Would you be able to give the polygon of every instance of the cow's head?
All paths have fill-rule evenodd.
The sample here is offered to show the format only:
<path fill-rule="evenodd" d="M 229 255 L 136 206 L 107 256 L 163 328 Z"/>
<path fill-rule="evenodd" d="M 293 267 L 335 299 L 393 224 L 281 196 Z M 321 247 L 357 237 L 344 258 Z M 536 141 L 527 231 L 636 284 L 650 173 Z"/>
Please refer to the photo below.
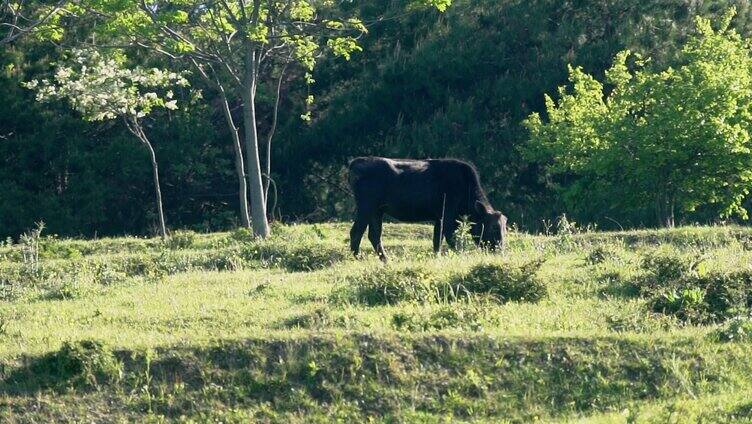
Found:
<path fill-rule="evenodd" d="M 473 222 L 471 229 L 471 233 L 476 244 L 480 246 L 488 248 L 494 252 L 497 248 L 504 248 L 506 241 L 506 230 L 507 218 L 501 212 L 493 210 L 489 210 L 481 213 L 477 222 Z"/>

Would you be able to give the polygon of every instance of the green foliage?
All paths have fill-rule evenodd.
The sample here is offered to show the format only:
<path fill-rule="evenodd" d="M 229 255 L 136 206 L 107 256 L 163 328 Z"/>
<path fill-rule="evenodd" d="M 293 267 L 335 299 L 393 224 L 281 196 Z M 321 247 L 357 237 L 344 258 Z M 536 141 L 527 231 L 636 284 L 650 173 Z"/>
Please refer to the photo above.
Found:
<path fill-rule="evenodd" d="M 466 305 L 457 304 L 449 305 L 440 305 L 437 309 L 433 310 L 418 309 L 395 313 L 392 317 L 392 324 L 394 328 L 400 331 L 431 331 L 447 329 L 454 329 L 472 331 L 480 331 L 487 325 L 493 322 L 493 317 L 489 313 L 486 305 L 470 303 Z"/>
<path fill-rule="evenodd" d="M 473 240 L 471 231 L 472 227 L 472 223 L 465 217 L 459 221 L 454 237 L 455 237 L 455 249 L 459 252 L 467 252 L 479 249 Z"/>
<path fill-rule="evenodd" d="M 418 303 L 435 302 L 443 303 L 479 297 L 502 303 L 513 301 L 524 302 L 537 302 L 547 296 L 547 286 L 534 276 L 543 261 L 534 261 L 520 266 L 512 263 L 495 261 L 476 265 L 466 271 L 452 273 L 425 266 L 411 265 L 407 266 L 401 265 L 366 269 L 361 272 L 347 277 L 343 285 L 333 295 L 334 301 L 356 301 L 370 306 L 394 304 L 402 302 L 414 302 Z"/>
<path fill-rule="evenodd" d="M 186 249 L 192 247 L 196 239 L 196 233 L 188 230 L 189 231 L 174 231 L 166 241 L 166 244 L 168 248 L 176 250 L 179 249 Z"/>
<path fill-rule="evenodd" d="M 344 246 L 334 246 L 303 239 L 291 240 L 272 239 L 268 240 L 259 240 L 243 246 L 242 254 L 250 260 L 258 261 L 266 266 L 279 266 L 291 272 L 305 272 L 328 268 L 350 257 Z"/>
<path fill-rule="evenodd" d="M 536 112 L 525 122 L 532 136 L 527 149 L 528 157 L 541 161 L 551 175 L 572 175 L 568 183 L 561 185 L 562 194 L 569 207 L 579 211 L 606 206 L 610 209 L 654 209 L 661 224 L 673 225 L 675 212 L 690 213 L 708 205 L 717 205 L 719 217 L 747 217 L 743 204 L 752 175 L 749 171 L 752 160 L 749 134 L 746 129 L 752 119 L 749 111 L 752 104 L 752 57 L 748 43 L 729 26 L 734 13 L 732 9 L 713 30 L 709 19 L 698 18 L 696 22 L 697 33 L 692 35 L 682 48 L 678 66 L 657 71 L 646 67 L 646 60 L 627 51 L 617 54 L 612 67 L 605 72 L 611 88 L 607 95 L 602 84 L 579 68 L 569 68 L 569 79 L 572 89 L 560 88 L 557 102 L 546 96 L 546 121 Z M 581 202 L 582 198 L 597 198 L 597 202 Z M 638 70 L 631 70 L 631 61 Z"/>
<path fill-rule="evenodd" d="M 723 328 L 718 331 L 718 336 L 720 340 L 730 342 L 748 342 L 752 341 L 752 318 L 749 316 L 737 316 L 727 321 Z"/>
<path fill-rule="evenodd" d="M 684 321 L 694 323 L 720 322 L 737 315 L 749 313 L 752 307 L 752 272 L 746 269 L 726 271 L 709 269 L 706 262 L 695 257 L 668 252 L 650 253 L 643 260 L 642 267 L 645 271 L 636 284 L 641 294 L 649 299 L 651 307 L 654 311 L 675 316 Z"/>
<path fill-rule="evenodd" d="M 523 229 L 541 229 L 541 219 L 551 219 L 566 212 L 574 221 L 610 229 L 640 227 L 657 223 L 654 208 L 630 207 L 645 201 L 622 202 L 626 207 L 612 207 L 618 196 L 589 196 L 587 202 L 563 199 L 556 186 L 574 180 L 564 175 L 553 178 L 539 165 L 522 156 L 519 148 L 530 139 L 521 122 L 533 112 L 545 113 L 544 93 L 552 93 L 567 80 L 567 63 L 575 63 L 600 80 L 618 52 L 627 49 L 652 57 L 648 67 L 657 70 L 679 65 L 681 45 L 694 30 L 694 16 L 703 15 L 718 21 L 729 3 L 725 1 L 690 2 L 683 0 L 648 2 L 633 0 L 606 2 L 591 0 L 578 2 L 483 0 L 455 0 L 446 13 L 423 12 L 371 26 L 370 35 L 360 40 L 365 52 L 380 52 L 353 56 L 350 63 L 323 59 L 315 72 L 317 104 L 310 126 L 290 121 L 279 128 L 280 146 L 274 153 L 285 162 L 302 166 L 275 170 L 277 183 L 286 190 L 280 205 L 287 213 L 326 218 L 350 219 L 352 206 L 342 173 L 349 158 L 363 154 L 397 157 L 459 157 L 476 163 L 492 202 Z M 676 209 L 676 220 L 707 222 L 720 215 L 719 204 L 710 204 L 689 213 Z M 731 25 L 746 38 L 750 35 L 750 6 L 736 2 L 739 12 Z M 362 18 L 368 22 L 383 14 L 387 2 L 359 2 Z"/>
<path fill-rule="evenodd" d="M 447 299 L 455 296 L 455 292 L 447 281 L 434 274 L 430 268 L 419 266 L 410 266 L 406 267 L 386 266 L 388 267 L 371 268 L 349 277 L 341 288 L 334 295 L 334 299 L 338 301 L 357 301 L 370 306 L 392 304 L 408 301 L 421 303 Z"/>
<path fill-rule="evenodd" d="M 407 0 L 395 4 L 371 0 L 332 5 L 336 10 L 322 12 L 314 2 L 322 26 L 331 13 L 353 32 L 347 35 L 331 29 L 338 37 L 364 33 L 363 22 L 374 23 L 357 43 L 367 54 L 352 54 L 349 62 L 324 54 L 311 75 L 294 65 L 287 70 L 300 75 L 301 84 L 285 81 L 277 139 L 273 146 L 273 162 L 287 165 L 271 169 L 280 191 L 279 205 L 286 218 L 349 219 L 352 205 L 342 174 L 348 159 L 356 155 L 373 154 L 402 157 L 458 156 L 476 162 L 493 203 L 524 229 L 540 228 L 541 219 L 551 219 L 566 211 L 573 220 L 585 224 L 597 221 L 601 228 L 644 226 L 657 222 L 655 207 L 634 209 L 625 199 L 626 207 L 611 208 L 613 196 L 590 197 L 588 209 L 572 210 L 556 189 L 568 177 L 552 178 L 519 154 L 519 147 L 529 136 L 520 122 L 532 112 L 544 113 L 543 93 L 554 93 L 567 79 L 567 63 L 577 64 L 600 81 L 616 53 L 626 48 L 652 57 L 647 67 L 656 71 L 680 65 L 680 47 L 694 29 L 694 15 L 708 16 L 718 23 L 729 2 L 719 0 L 647 2 L 633 0 L 605 3 L 599 1 L 569 2 L 457 1 L 443 14 L 424 8 L 404 15 Z M 150 235 L 155 213 L 149 188 L 150 173 L 137 165 L 148 159 L 138 146 L 130 146 L 122 129 L 105 124 L 83 123 L 60 103 L 34 105 L 31 91 L 19 89 L 19 82 L 46 77 L 50 63 L 63 63 L 62 51 L 24 37 L 0 53 L 0 96 L 5 100 L 0 115 L 0 179 L 5 202 L 0 202 L 0 237 L 16 237 L 43 217 L 51 232 L 65 236 Z M 171 158 L 160 166 L 168 221 L 175 227 L 205 231 L 228 230 L 238 226 L 236 199 L 226 190 L 234 184 L 232 152 L 223 118 L 209 106 L 218 103 L 218 93 L 193 70 L 192 85 L 203 92 L 204 100 L 193 101 L 176 91 L 182 109 L 148 126 L 159 157 Z M 139 38 L 151 34 L 141 24 L 152 18 L 136 12 L 139 2 L 106 1 L 90 5 L 103 8 L 118 22 L 108 24 L 61 18 L 62 29 L 76 31 L 76 37 L 100 30 L 121 36 L 133 30 Z M 264 77 L 258 88 L 259 132 L 267 134 L 277 80 Z M 180 63 L 141 50 L 129 55 L 128 65 L 163 69 Z M 173 2 L 177 7 L 161 9 L 157 20 L 181 28 L 199 25 L 182 19 L 191 4 Z M 706 222 L 720 215 L 720 202 L 699 207 L 693 212 L 676 210 L 677 220 Z M 751 8 L 737 1 L 738 13 L 731 25 L 744 37 L 749 37 Z M 172 40 L 165 51 L 197 54 L 201 45 Z M 310 112 L 310 125 L 299 122 L 299 115 Z M 115 43 L 107 33 L 97 35 L 98 41 Z M 304 104 L 310 93 L 317 102 L 309 107 Z M 329 50 L 324 39 L 317 41 L 321 49 Z M 198 42 L 209 34 L 195 32 Z M 227 20 L 227 11 L 214 15 Z M 277 76 L 280 66 L 268 67 Z M 239 61 L 242 55 L 224 56 Z"/>
<path fill-rule="evenodd" d="M 590 250 L 585 258 L 585 262 L 589 265 L 597 265 L 603 263 L 607 261 L 614 261 L 620 259 L 620 252 L 616 249 L 611 246 L 607 246 L 599 245 Z"/>
<path fill-rule="evenodd" d="M 20 373 L 10 376 L 11 380 L 20 379 L 29 379 L 25 383 L 36 383 L 43 387 L 49 387 L 63 390 L 67 388 L 84 387 L 98 387 L 102 385 L 116 383 L 123 378 L 123 363 L 116 358 L 110 347 L 98 341 L 92 340 L 82 340 L 74 342 L 65 342 L 60 349 L 47 355 L 32 363 L 28 371 L 30 375 Z"/>
<path fill-rule="evenodd" d="M 486 294 L 503 303 L 512 301 L 519 302 L 537 302 L 547 297 L 548 289 L 544 282 L 536 277 L 536 273 L 542 264 L 544 260 L 535 260 L 518 267 L 514 264 L 493 262 L 479 264 L 471 268 L 469 272 L 460 279 L 460 290 L 470 294 Z"/>

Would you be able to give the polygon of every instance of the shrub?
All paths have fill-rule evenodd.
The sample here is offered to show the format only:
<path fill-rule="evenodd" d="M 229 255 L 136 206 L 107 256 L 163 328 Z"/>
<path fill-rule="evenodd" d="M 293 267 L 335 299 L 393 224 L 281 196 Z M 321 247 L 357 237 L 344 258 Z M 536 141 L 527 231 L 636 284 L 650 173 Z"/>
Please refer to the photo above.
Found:
<path fill-rule="evenodd" d="M 445 282 L 439 281 L 438 277 L 425 267 L 417 266 L 411 266 L 400 268 L 389 266 L 384 267 L 380 266 L 365 270 L 346 279 L 346 286 L 335 293 L 335 297 L 340 299 L 345 298 L 372 306 L 379 305 L 393 304 L 406 301 L 423 302 L 435 301 L 442 292 L 443 287 L 445 295 L 447 290 L 451 291 L 450 285 Z"/>
<path fill-rule="evenodd" d="M 648 255 L 643 261 L 644 274 L 636 282 L 641 294 L 650 299 L 649 303 L 654 311 L 675 316 L 684 321 L 695 323 L 719 322 L 736 315 L 748 312 L 752 306 L 752 270 L 741 270 L 732 272 L 710 271 L 702 260 L 682 256 L 662 253 Z"/>
<path fill-rule="evenodd" d="M 605 262 L 611 260 L 619 259 L 620 257 L 619 252 L 615 249 L 611 247 L 607 246 L 597 246 L 590 251 L 585 258 L 585 262 L 589 265 L 597 265 Z"/>
<path fill-rule="evenodd" d="M 244 248 L 243 255 L 246 259 L 259 261 L 268 266 L 279 266 L 291 272 L 309 272 L 329 267 L 348 258 L 349 254 L 342 247 L 302 240 L 296 241 L 265 240 L 251 243 Z"/>
<path fill-rule="evenodd" d="M 535 274 L 543 262 L 538 260 L 519 266 L 504 262 L 484 263 L 471 268 L 469 272 L 456 274 L 438 273 L 432 269 L 422 265 L 394 266 L 389 265 L 369 268 L 346 278 L 345 284 L 333 294 L 333 299 L 354 301 L 373 306 L 399 303 L 407 301 L 419 303 L 434 302 L 448 302 L 480 296 L 487 297 L 496 302 L 519 301 L 537 302 L 547 295 L 547 287 Z"/>
<path fill-rule="evenodd" d="M 122 374 L 122 365 L 116 358 L 111 349 L 100 342 L 89 340 L 64 343 L 60 350 L 49 357 L 45 367 L 51 376 L 60 380 L 92 386 L 108 382 L 119 380 Z"/>
<path fill-rule="evenodd" d="M 5 266 L 0 266 L 0 300 L 5 301 L 9 301 L 17 299 L 21 294 L 25 282 L 29 285 L 31 277 L 26 275 L 26 268 L 18 266 L 0 264 Z"/>
<path fill-rule="evenodd" d="M 320 307 L 311 312 L 295 316 L 284 321 L 283 327 L 288 328 L 318 329 L 330 327 L 332 323 L 332 318 L 329 309 L 325 307 Z"/>
<path fill-rule="evenodd" d="M 497 262 L 483 263 L 475 266 L 464 276 L 460 278 L 459 291 L 469 294 L 488 294 L 500 302 L 517 301 L 537 302 L 547 296 L 547 288 L 544 282 L 537 277 L 536 273 L 542 264 L 543 260 L 536 260 L 520 266 L 507 263 L 501 263 Z"/>
<path fill-rule="evenodd" d="M 474 242 L 471 231 L 472 225 L 468 218 L 469 217 L 464 217 L 458 222 L 458 226 L 455 232 L 455 247 L 457 252 L 468 252 L 478 250 L 478 246 Z"/>
<path fill-rule="evenodd" d="M 718 331 L 717 335 L 721 341 L 732 342 L 747 342 L 752 341 L 752 316 L 738 316 L 728 321 L 724 327 Z"/>
<path fill-rule="evenodd" d="M 643 271 L 643 275 L 638 282 L 641 292 L 650 293 L 668 286 L 675 286 L 680 281 L 696 274 L 699 266 L 702 262 L 695 257 L 691 257 L 686 255 L 681 255 L 671 251 L 659 250 L 655 250 L 643 255 L 641 263 L 641 268 Z"/>
<path fill-rule="evenodd" d="M 170 249 L 176 250 L 179 249 L 186 249 L 192 247 L 196 239 L 197 234 L 193 231 L 185 230 L 179 230 L 172 233 L 169 238 L 165 241 L 165 245 Z"/>
<path fill-rule="evenodd" d="M 47 259 L 48 258 L 52 259 L 56 258 L 63 259 L 78 259 L 83 256 L 81 251 L 67 242 L 58 240 L 56 236 L 48 236 L 41 239 L 40 244 L 40 257 Z"/>
<path fill-rule="evenodd" d="M 451 306 L 447 305 L 442 305 L 438 309 L 429 312 L 423 311 L 403 311 L 393 314 L 392 319 L 392 325 L 396 330 L 415 331 L 423 331 L 438 330 L 452 328 L 473 331 L 479 331 L 483 329 L 484 325 L 492 321 L 484 308 L 478 305 Z"/>
<path fill-rule="evenodd" d="M 155 255 L 146 253 L 129 255 L 121 260 L 122 262 L 118 265 L 122 267 L 122 271 L 129 276 L 136 276 L 159 277 L 163 276 L 164 272 L 158 265 Z"/>
<path fill-rule="evenodd" d="M 669 289 L 656 296 L 652 303 L 653 310 L 665 314 L 675 316 L 684 321 L 697 322 L 706 320 L 708 313 L 705 302 L 705 292 L 700 288 L 691 286 L 678 289 Z"/>
<path fill-rule="evenodd" d="M 229 238 L 232 241 L 242 243 L 248 243 L 252 242 L 256 240 L 256 238 L 251 230 L 247 228 L 239 228 L 230 233 Z"/>
<path fill-rule="evenodd" d="M 52 299 L 60 299 L 64 300 L 75 299 L 84 297 L 96 289 L 96 272 L 84 265 L 77 264 L 51 273 L 42 284 L 48 290 L 45 296 Z"/>

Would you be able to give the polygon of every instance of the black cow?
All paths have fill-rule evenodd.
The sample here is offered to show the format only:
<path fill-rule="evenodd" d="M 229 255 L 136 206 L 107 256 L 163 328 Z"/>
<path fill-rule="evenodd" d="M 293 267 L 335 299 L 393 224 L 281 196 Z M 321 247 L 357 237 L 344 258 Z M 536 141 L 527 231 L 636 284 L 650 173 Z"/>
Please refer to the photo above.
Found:
<path fill-rule="evenodd" d="M 438 253 L 443 235 L 451 248 L 455 246 L 454 234 L 458 226 L 458 218 L 468 216 L 471 223 L 471 233 L 475 242 L 493 249 L 504 244 L 506 235 L 506 217 L 492 208 L 481 186 L 477 171 L 470 163 L 453 159 L 406 160 L 376 157 L 359 157 L 349 163 L 349 180 L 356 202 L 356 218 L 350 234 L 351 249 L 356 258 L 359 253 L 361 238 L 369 226 L 369 239 L 382 261 L 387 259 L 381 241 L 383 215 L 388 215 L 403 222 L 419 222 L 430 221 L 434 223 L 433 249 Z"/>

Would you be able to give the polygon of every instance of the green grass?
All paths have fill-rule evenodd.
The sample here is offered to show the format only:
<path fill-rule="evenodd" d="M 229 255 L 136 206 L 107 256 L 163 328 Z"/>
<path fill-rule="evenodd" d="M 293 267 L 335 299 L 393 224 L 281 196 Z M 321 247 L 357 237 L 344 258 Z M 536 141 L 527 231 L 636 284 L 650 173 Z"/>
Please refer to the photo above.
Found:
<path fill-rule="evenodd" d="M 362 422 L 533 422 L 752 422 L 752 325 L 747 317 L 752 306 L 752 230 L 728 227 L 536 236 L 513 233 L 508 250 L 500 256 L 472 250 L 435 257 L 430 250 L 431 227 L 387 224 L 384 244 L 393 261 L 384 267 L 372 253 L 358 262 L 347 253 L 348 224 L 277 226 L 272 240 L 254 241 L 245 232 L 181 235 L 168 244 L 155 239 L 41 240 L 38 264 L 25 261 L 22 246 L 0 246 L 0 422 Z"/>

